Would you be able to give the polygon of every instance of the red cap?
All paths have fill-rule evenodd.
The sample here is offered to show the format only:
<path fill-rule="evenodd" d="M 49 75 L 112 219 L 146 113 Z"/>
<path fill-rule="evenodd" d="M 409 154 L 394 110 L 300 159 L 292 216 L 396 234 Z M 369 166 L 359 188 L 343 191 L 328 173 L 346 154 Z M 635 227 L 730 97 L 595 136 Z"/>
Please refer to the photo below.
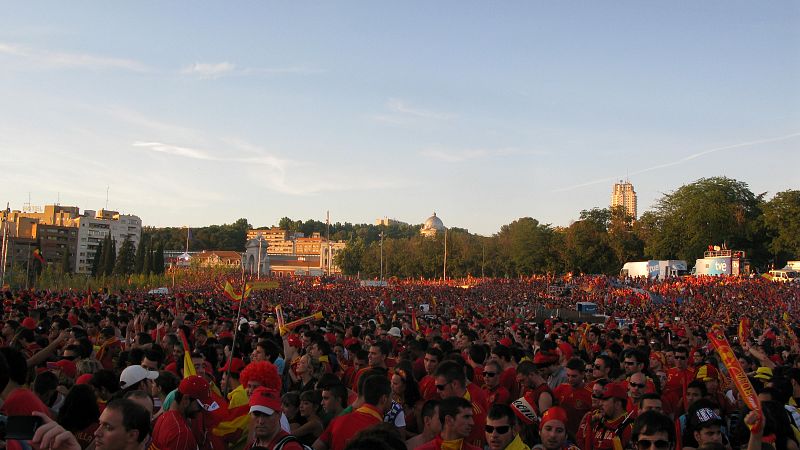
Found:
<path fill-rule="evenodd" d="M 30 317 L 25 317 L 21 324 L 21 325 L 26 328 L 32 330 L 36 328 L 37 323 L 34 319 Z"/>
<path fill-rule="evenodd" d="M 509 348 L 511 347 L 513 343 L 511 339 L 507 337 L 504 337 L 498 341 L 498 344 L 503 346 Z"/>
<path fill-rule="evenodd" d="M 227 372 L 229 368 L 231 373 L 239 374 L 244 368 L 245 364 L 243 360 L 239 358 L 233 358 L 221 368 L 221 372 Z"/>
<path fill-rule="evenodd" d="M 293 347 L 300 348 L 302 347 L 302 341 L 299 335 L 295 334 L 291 334 L 287 336 L 287 341 L 289 345 Z"/>
<path fill-rule="evenodd" d="M 557 354 L 543 351 L 540 351 L 534 355 L 533 362 L 536 365 L 549 365 L 557 363 L 559 358 Z"/>
<path fill-rule="evenodd" d="M 75 378 L 77 373 L 77 369 L 76 364 L 72 361 L 65 359 L 63 359 L 56 362 L 47 362 L 47 369 L 57 369 L 63 372 L 67 376 L 71 378 Z"/>
<path fill-rule="evenodd" d="M 614 382 L 616 383 L 610 383 L 605 386 L 603 392 L 600 396 L 604 399 L 615 398 L 625 400 L 628 398 L 627 390 L 622 383 Z"/>
<path fill-rule="evenodd" d="M 282 406 L 281 399 L 279 392 L 275 389 L 261 386 L 254 390 L 249 400 L 250 409 L 249 413 L 260 412 L 268 415 L 272 415 L 281 411 Z"/>
<path fill-rule="evenodd" d="M 178 391 L 183 395 L 197 399 L 207 411 L 212 411 L 220 407 L 212 400 L 209 383 L 202 377 L 197 375 L 193 375 L 183 379 L 179 384 Z"/>
<path fill-rule="evenodd" d="M 558 406 L 554 406 L 545 411 L 542 417 L 539 427 L 540 431 L 547 422 L 555 420 L 559 421 L 566 425 L 568 418 L 566 411 L 562 408 Z"/>
<path fill-rule="evenodd" d="M 75 383 L 76 385 L 83 384 L 89 384 L 93 378 L 93 374 L 88 373 L 82 375 L 77 378 Z"/>

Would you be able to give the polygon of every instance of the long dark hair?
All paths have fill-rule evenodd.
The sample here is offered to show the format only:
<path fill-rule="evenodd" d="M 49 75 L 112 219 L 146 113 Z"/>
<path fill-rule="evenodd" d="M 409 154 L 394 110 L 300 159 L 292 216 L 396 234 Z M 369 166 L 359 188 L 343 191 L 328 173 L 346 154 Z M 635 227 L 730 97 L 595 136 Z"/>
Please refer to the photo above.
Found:
<path fill-rule="evenodd" d="M 74 432 L 83 430 L 92 424 L 98 421 L 100 414 L 95 393 L 92 387 L 86 384 L 72 386 L 59 411 L 57 421 L 59 424 L 69 431 Z"/>

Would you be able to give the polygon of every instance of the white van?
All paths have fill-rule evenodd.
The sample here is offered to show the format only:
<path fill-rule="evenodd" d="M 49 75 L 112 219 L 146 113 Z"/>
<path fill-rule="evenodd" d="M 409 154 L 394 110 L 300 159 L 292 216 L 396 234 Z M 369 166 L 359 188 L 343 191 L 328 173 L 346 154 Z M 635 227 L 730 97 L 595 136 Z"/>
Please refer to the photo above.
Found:
<path fill-rule="evenodd" d="M 782 270 L 770 270 L 769 274 L 772 280 L 778 282 L 795 282 L 800 281 L 800 273 L 790 270 L 780 269 Z"/>

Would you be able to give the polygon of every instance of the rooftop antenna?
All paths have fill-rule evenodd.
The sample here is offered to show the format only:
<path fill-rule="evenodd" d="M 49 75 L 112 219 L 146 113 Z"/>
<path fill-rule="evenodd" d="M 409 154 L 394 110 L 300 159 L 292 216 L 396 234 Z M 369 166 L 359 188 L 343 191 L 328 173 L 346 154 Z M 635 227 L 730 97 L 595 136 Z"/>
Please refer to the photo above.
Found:
<path fill-rule="evenodd" d="M 109 209 L 108 208 L 109 194 L 109 187 L 107 184 L 106 201 L 105 206 L 105 210 Z"/>
<path fill-rule="evenodd" d="M 60 190 L 57 194 L 57 199 L 56 206 L 60 206 Z"/>

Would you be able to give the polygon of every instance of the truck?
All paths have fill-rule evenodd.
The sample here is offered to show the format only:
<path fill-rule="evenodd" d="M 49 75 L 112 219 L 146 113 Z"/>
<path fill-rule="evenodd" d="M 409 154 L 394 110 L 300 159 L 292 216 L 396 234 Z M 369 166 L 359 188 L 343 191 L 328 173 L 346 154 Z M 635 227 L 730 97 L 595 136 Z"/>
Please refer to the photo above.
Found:
<path fill-rule="evenodd" d="M 770 278 L 772 281 L 788 283 L 786 282 L 800 282 L 800 274 L 794 270 L 786 269 L 782 269 L 778 270 L 770 270 L 769 273 Z"/>
<path fill-rule="evenodd" d="M 750 271 L 750 261 L 746 259 L 744 251 L 732 250 L 718 246 L 712 246 L 709 250 L 704 252 L 704 257 L 696 260 L 693 274 L 697 276 L 704 275 L 716 276 L 727 275 L 732 275 L 736 276 L 743 275 L 749 275 Z"/>
<path fill-rule="evenodd" d="M 652 279 L 664 279 L 671 276 L 679 276 L 687 274 L 687 263 L 683 260 L 650 260 L 648 261 L 626 262 L 620 272 L 620 276 L 625 277 L 644 277 Z"/>

